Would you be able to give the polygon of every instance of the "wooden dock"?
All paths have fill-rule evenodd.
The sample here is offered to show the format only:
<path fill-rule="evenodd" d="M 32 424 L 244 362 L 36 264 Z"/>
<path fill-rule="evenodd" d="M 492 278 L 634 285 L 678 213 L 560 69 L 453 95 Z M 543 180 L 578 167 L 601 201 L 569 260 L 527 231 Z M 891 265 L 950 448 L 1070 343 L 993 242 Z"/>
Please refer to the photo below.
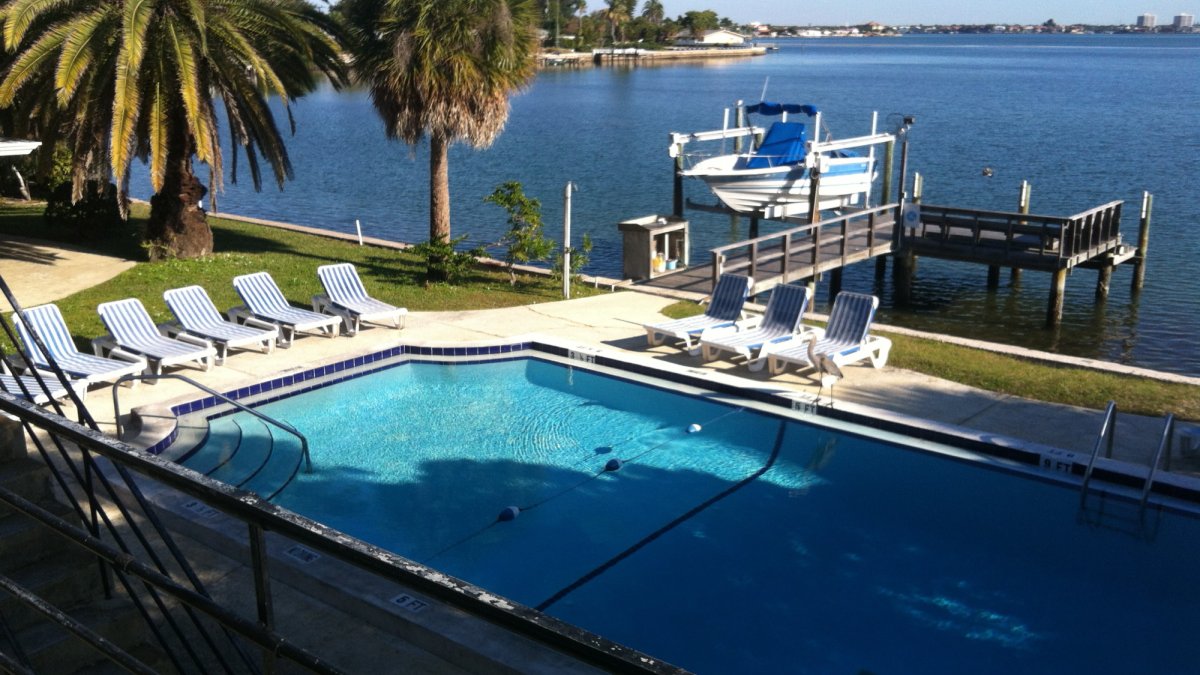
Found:
<path fill-rule="evenodd" d="M 916 258 L 923 256 L 988 265 L 988 287 L 997 287 L 1001 268 L 1012 268 L 1014 277 L 1022 270 L 1049 272 L 1053 277 L 1047 311 L 1047 325 L 1061 322 L 1066 277 L 1075 267 L 1098 269 L 1097 299 L 1105 299 L 1114 267 L 1125 262 L 1135 262 L 1134 291 L 1140 290 L 1147 248 L 1151 198 L 1145 195 L 1136 246 L 1124 241 L 1119 228 L 1123 203 L 1117 200 L 1071 216 L 1049 216 L 920 204 L 886 204 L 712 249 L 710 262 L 642 281 L 639 285 L 674 291 L 681 297 L 697 298 L 708 294 L 721 273 L 738 273 L 754 278 L 753 294 L 765 292 L 777 285 L 803 281 L 813 286 L 818 276 L 829 273 L 831 299 L 840 290 L 842 269 L 851 264 L 892 254 L 899 300 L 909 297 Z M 774 219 L 795 224 L 798 219 Z"/>
<path fill-rule="evenodd" d="M 846 265 L 892 253 L 895 249 L 897 204 L 889 204 L 810 224 L 805 224 L 775 233 L 712 249 L 709 264 L 667 274 L 645 281 L 641 285 L 674 290 L 689 294 L 707 295 L 721 273 L 734 273 L 749 276 L 755 280 L 753 294 L 763 293 L 780 284 L 813 279 L 820 274 L 832 271 L 836 276 Z M 783 219 L 784 222 L 796 222 L 796 219 Z"/>

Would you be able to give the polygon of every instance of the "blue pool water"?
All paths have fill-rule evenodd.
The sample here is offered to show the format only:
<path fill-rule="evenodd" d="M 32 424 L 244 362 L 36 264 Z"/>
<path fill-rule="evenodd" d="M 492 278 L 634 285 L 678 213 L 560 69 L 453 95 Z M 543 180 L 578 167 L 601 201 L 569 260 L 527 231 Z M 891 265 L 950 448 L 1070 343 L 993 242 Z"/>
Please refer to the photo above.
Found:
<path fill-rule="evenodd" d="M 275 501 L 286 508 L 630 646 L 698 672 L 891 673 L 1178 673 L 1199 663 L 1200 585 L 1191 582 L 1200 553 L 1200 520 L 1172 513 L 1152 512 L 1152 542 L 1132 536 L 1126 527 L 1092 527 L 1078 521 L 1078 491 L 1003 470 L 668 391 L 533 358 L 494 363 L 446 365 L 410 363 L 262 406 L 263 411 L 291 422 L 310 438 L 315 472 L 301 475 Z M 508 523 L 496 520 L 506 506 L 521 506 L 521 515 Z M 602 471 L 613 458 L 625 460 L 619 471 Z"/>

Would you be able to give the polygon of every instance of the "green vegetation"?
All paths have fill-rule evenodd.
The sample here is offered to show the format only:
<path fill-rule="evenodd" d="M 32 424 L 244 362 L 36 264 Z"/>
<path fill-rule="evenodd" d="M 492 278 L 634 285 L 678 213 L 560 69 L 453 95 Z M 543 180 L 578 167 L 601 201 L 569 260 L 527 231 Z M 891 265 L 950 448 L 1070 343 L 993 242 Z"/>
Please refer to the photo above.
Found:
<path fill-rule="evenodd" d="M 1101 409 L 1111 400 L 1116 401 L 1120 412 L 1159 416 L 1171 413 L 1182 419 L 1200 420 L 1200 400 L 1195 386 L 1162 382 L 1141 378 L 1036 362 L 982 350 L 931 340 L 876 331 L 894 341 L 888 365 L 925 374 L 982 389 L 1041 401 Z M 677 302 L 664 309 L 664 314 L 672 318 L 680 318 L 701 313 L 701 305 L 689 302 Z"/>
<path fill-rule="evenodd" d="M 308 306 L 311 296 L 322 291 L 315 270 L 318 265 L 340 262 L 354 263 L 369 293 L 384 301 L 416 311 L 444 311 L 509 307 L 561 299 L 561 283 L 547 276 L 522 276 L 516 286 L 511 285 L 504 267 L 475 266 L 455 285 L 428 282 L 425 260 L 409 251 L 395 251 L 214 217 L 209 218 L 219 253 L 201 259 L 177 259 L 141 264 L 100 285 L 56 302 L 82 349 L 92 338 L 106 333 L 94 309 L 100 302 L 129 297 L 140 298 L 156 322 L 172 319 L 162 299 L 163 290 L 197 283 L 207 289 L 215 304 L 222 309 L 241 304 L 230 282 L 234 276 L 265 270 L 271 273 L 288 299 L 297 305 Z M 0 232 L 78 243 L 79 237 L 70 229 L 47 227 L 42 221 L 39 208 L 0 204 Z M 97 242 L 96 250 L 137 260 L 147 260 L 136 233 L 130 232 L 121 237 Z M 600 292 L 589 286 L 578 285 L 572 289 L 572 297 L 582 297 Z M 146 207 L 135 205 L 131 225 L 144 224 Z M 5 352 L 14 349 L 4 337 L 0 337 Z"/>
<path fill-rule="evenodd" d="M 388 138 L 399 139 L 413 147 L 428 137 L 430 162 L 430 242 L 447 242 L 451 240 L 450 194 L 448 153 L 451 143 L 465 142 L 478 149 L 489 147 L 508 121 L 509 95 L 527 86 L 535 74 L 537 46 L 535 6 L 529 0 L 413 0 L 405 3 L 385 0 L 342 0 L 335 9 L 349 27 L 352 67 L 359 81 L 368 87 Z"/>
<path fill-rule="evenodd" d="M 270 166 L 280 187 L 293 170 L 268 101 L 289 102 L 315 88 L 320 73 L 338 86 L 347 80 L 336 28 L 325 14 L 304 0 L 240 0 L 234 4 L 180 0 L 85 2 L 32 2 L 9 0 L 0 9 L 4 46 L 9 55 L 0 79 L 0 106 L 9 114 L 6 135 L 44 140 L 43 152 L 56 152 L 60 142 L 71 150 L 73 200 L 78 200 L 89 183 L 102 190 L 111 182 L 123 193 L 132 158 L 148 159 L 154 195 L 145 234 L 153 257 L 196 257 L 212 252 L 212 235 L 198 203 L 207 190 L 193 174 L 193 159 L 207 165 L 214 184 L 221 185 L 224 168 L 216 105 L 224 104 L 223 124 L 231 138 L 237 170 L 237 148 L 243 148 L 255 187 L 261 187 L 260 160 Z"/>

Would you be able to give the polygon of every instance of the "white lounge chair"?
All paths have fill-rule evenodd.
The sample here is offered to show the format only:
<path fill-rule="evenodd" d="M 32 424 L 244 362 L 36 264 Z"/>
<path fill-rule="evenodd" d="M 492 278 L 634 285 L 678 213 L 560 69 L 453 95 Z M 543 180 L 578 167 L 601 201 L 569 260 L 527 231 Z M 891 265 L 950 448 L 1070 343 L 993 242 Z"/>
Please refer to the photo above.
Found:
<path fill-rule="evenodd" d="M 195 362 L 206 371 L 212 367 L 217 351 L 207 340 L 183 333 L 174 338 L 163 335 L 139 300 L 134 297 L 100 304 L 97 310 L 110 335 L 93 340 L 93 346 L 98 356 L 114 349 L 121 349 L 144 357 L 148 363 L 148 372 L 157 375 L 162 374 L 163 367 Z"/>
<path fill-rule="evenodd" d="M 53 359 L 64 373 L 83 380 L 86 384 L 116 380 L 124 375 L 140 373 L 148 367 L 147 361 L 141 357 L 119 349 L 112 350 L 107 358 L 83 353 L 77 349 L 57 305 L 48 304 L 23 310 L 14 314 L 13 319 L 22 343 L 22 350 L 27 367 L 37 367 L 47 371 L 50 367 L 49 359 L 35 344 L 31 330 L 42 340 Z M 137 381 L 133 381 L 128 384 L 133 387 Z"/>
<path fill-rule="evenodd" d="M 264 353 L 272 353 L 279 334 L 278 326 L 248 316 L 244 325 L 225 320 L 211 300 L 205 289 L 197 285 L 187 287 L 167 290 L 163 295 L 165 302 L 177 319 L 176 323 L 165 326 L 169 334 L 185 333 L 210 341 L 217 349 L 217 363 L 223 363 L 231 348 L 260 347 Z"/>
<path fill-rule="evenodd" d="M 259 272 L 233 278 L 233 284 L 245 306 L 230 309 L 228 315 L 231 320 L 243 322 L 251 317 L 276 325 L 280 328 L 279 346 L 289 347 L 298 332 L 318 331 L 332 338 L 337 336 L 338 326 L 342 321 L 341 317 L 326 315 L 295 307 L 289 304 L 268 272 Z"/>
<path fill-rule="evenodd" d="M 329 313 L 342 317 L 346 332 L 351 335 L 356 334 L 362 323 L 369 322 L 374 323 L 391 322 L 394 328 L 403 328 L 407 310 L 378 300 L 369 296 L 358 275 L 355 267 L 350 262 L 317 267 L 317 274 L 325 290 L 325 294 L 319 294 L 312 297 L 313 311 Z"/>
<path fill-rule="evenodd" d="M 891 345 L 890 339 L 867 335 L 879 302 L 877 297 L 858 293 L 842 292 L 836 298 L 826 328 L 816 340 L 794 339 L 765 346 L 760 357 L 767 357 L 771 374 L 781 374 L 792 364 L 803 370 L 817 367 L 820 372 L 830 372 L 840 377 L 840 367 L 869 357 L 875 369 L 886 364 Z"/>
<path fill-rule="evenodd" d="M 700 342 L 704 359 L 710 361 L 716 359 L 724 352 L 730 352 L 745 359 L 750 371 L 760 371 L 766 363 L 761 354 L 766 344 L 780 342 L 802 335 L 806 332 L 800 324 L 809 300 L 808 288 L 801 286 L 778 285 L 772 290 L 760 324 L 756 327 L 742 330 L 716 329 L 705 332 Z"/>
<path fill-rule="evenodd" d="M 743 307 L 754 281 L 749 277 L 730 274 L 722 274 L 707 301 L 708 306 L 703 314 L 656 324 L 644 324 L 648 345 L 653 346 L 661 345 L 668 338 L 676 338 L 691 354 L 699 353 L 698 340 L 706 330 L 718 328 L 730 328 L 739 329 L 745 325 Z"/>
<path fill-rule="evenodd" d="M 48 403 L 52 399 L 64 399 L 68 397 L 68 391 L 52 373 L 38 371 L 46 385 L 45 389 L 33 375 L 13 375 L 0 363 L 0 389 L 16 397 L 28 400 L 37 405 Z M 77 396 L 82 400 L 86 393 L 86 383 L 82 380 L 68 380 L 69 387 L 74 390 Z"/>

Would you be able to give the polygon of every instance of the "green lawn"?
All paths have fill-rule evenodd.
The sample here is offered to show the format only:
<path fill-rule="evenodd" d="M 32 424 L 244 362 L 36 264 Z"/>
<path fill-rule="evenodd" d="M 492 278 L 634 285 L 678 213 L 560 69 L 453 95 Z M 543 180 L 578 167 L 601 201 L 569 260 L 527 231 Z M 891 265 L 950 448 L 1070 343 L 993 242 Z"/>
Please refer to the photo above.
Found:
<path fill-rule="evenodd" d="M 270 272 L 289 301 L 308 307 L 311 296 L 322 291 L 315 268 L 328 263 L 349 262 L 355 265 L 370 295 L 413 311 L 441 311 L 508 307 L 561 299 L 561 281 L 534 275 L 519 276 L 517 286 L 511 286 L 505 269 L 482 266 L 456 284 L 426 284 L 424 261 L 406 252 L 356 244 L 210 216 L 216 254 L 204 259 L 141 264 L 102 284 L 56 302 L 81 347 L 87 345 L 92 338 L 106 333 L 94 308 L 101 302 L 130 297 L 140 298 L 156 322 L 173 318 L 162 299 L 163 290 L 197 283 L 207 289 L 215 304 L 222 309 L 241 304 L 230 281 L 236 276 L 264 270 Z M 81 240 L 80 234 L 49 228 L 42 222 L 40 209 L 24 205 L 0 204 L 0 231 L 34 237 L 77 243 L 98 251 L 142 261 L 147 258 L 134 233 L 114 233 L 104 239 Z M 571 297 L 581 297 L 601 292 L 577 283 Z M 145 206 L 135 209 L 132 224 L 139 227 Z M 6 339 L 0 339 L 5 350 L 13 349 Z"/>

